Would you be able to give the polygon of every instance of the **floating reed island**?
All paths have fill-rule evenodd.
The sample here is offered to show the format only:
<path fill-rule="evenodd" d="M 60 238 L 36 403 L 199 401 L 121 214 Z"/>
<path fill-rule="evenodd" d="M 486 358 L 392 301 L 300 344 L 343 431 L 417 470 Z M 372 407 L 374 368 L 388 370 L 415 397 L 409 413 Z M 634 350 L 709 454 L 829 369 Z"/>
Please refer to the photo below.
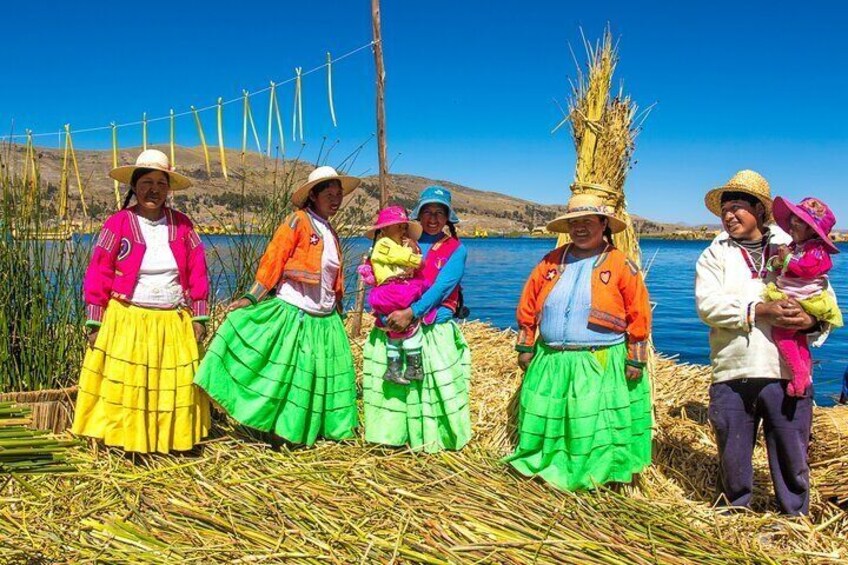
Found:
<path fill-rule="evenodd" d="M 520 377 L 513 350 L 514 334 L 476 321 L 462 325 L 474 355 L 471 389 L 474 440 L 461 452 L 427 455 L 369 445 L 360 440 L 342 443 L 322 442 L 312 449 L 278 446 L 220 418 L 214 434 L 195 454 L 133 458 L 117 451 L 85 447 L 70 452 L 79 470 L 71 474 L 35 476 L 6 481 L 0 493 L 0 563 L 170 563 L 181 562 L 286 563 L 605 563 L 840 563 L 848 559 L 848 515 L 834 503 L 848 495 L 848 407 L 816 409 L 812 453 L 813 500 L 810 518 L 788 519 L 774 514 L 764 448 L 757 447 L 755 512 L 723 515 L 711 508 L 717 475 L 716 448 L 705 417 L 709 369 L 659 358 L 655 376 L 656 416 L 655 463 L 633 487 L 577 494 L 560 492 L 542 483 L 517 476 L 498 460 L 512 449 Z M 363 339 L 353 343 L 359 357 Z"/>

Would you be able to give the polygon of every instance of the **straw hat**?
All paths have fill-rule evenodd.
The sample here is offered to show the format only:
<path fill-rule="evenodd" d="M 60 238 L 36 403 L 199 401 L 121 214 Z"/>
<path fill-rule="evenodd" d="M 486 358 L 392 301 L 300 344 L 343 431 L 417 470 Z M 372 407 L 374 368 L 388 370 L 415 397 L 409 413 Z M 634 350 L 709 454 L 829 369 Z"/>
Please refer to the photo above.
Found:
<path fill-rule="evenodd" d="M 752 170 L 741 170 L 734 175 L 725 185 L 713 189 L 708 192 L 705 197 L 705 205 L 716 216 L 721 217 L 721 198 L 723 193 L 728 191 L 741 192 L 754 196 L 762 202 L 765 208 L 767 222 L 772 216 L 772 201 L 769 184 L 763 176 Z"/>
<path fill-rule="evenodd" d="M 342 187 L 344 197 L 357 188 L 361 182 L 360 178 L 349 176 L 339 175 L 333 167 L 327 166 L 320 166 L 311 172 L 308 177 L 306 182 L 302 185 L 292 194 L 291 199 L 293 205 L 299 208 L 303 207 L 307 200 L 311 189 L 322 182 L 332 180 L 338 180 Z"/>
<path fill-rule="evenodd" d="M 192 181 L 187 177 L 179 173 L 175 172 L 167 155 L 161 151 L 154 149 L 149 149 L 143 151 L 137 158 L 135 165 L 130 165 L 122 166 L 112 169 L 109 174 L 110 177 L 122 183 L 129 185 L 133 174 L 137 169 L 141 168 L 161 171 L 168 174 L 170 182 L 170 189 L 174 191 L 186 189 L 192 185 Z"/>
<path fill-rule="evenodd" d="M 419 222 L 410 220 L 404 208 L 400 206 L 389 206 L 379 211 L 374 223 L 370 229 L 365 234 L 366 238 L 373 239 L 377 230 L 393 225 L 400 224 L 408 224 L 408 233 L 411 238 L 417 241 L 420 237 L 423 231 Z"/>
<path fill-rule="evenodd" d="M 567 233 L 569 220 L 580 217 L 599 215 L 606 217 L 608 220 L 610 229 L 612 233 L 618 233 L 624 231 L 627 227 L 626 223 L 617 217 L 611 207 L 605 204 L 601 198 L 592 194 L 584 193 L 582 194 L 574 194 L 568 201 L 566 214 L 558 217 L 547 224 L 547 231 L 557 233 Z"/>

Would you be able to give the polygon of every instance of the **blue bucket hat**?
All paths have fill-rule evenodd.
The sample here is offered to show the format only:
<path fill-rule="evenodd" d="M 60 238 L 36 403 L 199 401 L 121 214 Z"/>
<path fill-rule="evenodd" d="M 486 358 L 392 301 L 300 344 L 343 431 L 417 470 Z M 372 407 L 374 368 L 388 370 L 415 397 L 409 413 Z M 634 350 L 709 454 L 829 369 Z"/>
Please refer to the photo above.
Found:
<path fill-rule="evenodd" d="M 452 207 L 451 200 L 451 194 L 449 190 L 441 186 L 433 185 L 424 189 L 420 195 L 419 200 L 410 216 L 412 219 L 419 220 L 420 212 L 422 208 L 428 204 L 434 203 L 443 205 L 448 209 L 449 215 L 449 223 L 456 224 L 460 222 Z"/>

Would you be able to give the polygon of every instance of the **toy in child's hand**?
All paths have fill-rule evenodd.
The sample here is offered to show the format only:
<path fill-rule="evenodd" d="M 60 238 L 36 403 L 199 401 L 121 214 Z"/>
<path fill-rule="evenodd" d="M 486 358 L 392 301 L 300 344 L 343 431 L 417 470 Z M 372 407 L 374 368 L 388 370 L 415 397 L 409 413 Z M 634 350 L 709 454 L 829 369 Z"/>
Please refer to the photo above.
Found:
<path fill-rule="evenodd" d="M 360 276 L 365 284 L 369 286 L 376 286 L 376 277 L 375 279 L 373 268 L 370 262 L 366 262 L 357 267 L 357 271 Z"/>

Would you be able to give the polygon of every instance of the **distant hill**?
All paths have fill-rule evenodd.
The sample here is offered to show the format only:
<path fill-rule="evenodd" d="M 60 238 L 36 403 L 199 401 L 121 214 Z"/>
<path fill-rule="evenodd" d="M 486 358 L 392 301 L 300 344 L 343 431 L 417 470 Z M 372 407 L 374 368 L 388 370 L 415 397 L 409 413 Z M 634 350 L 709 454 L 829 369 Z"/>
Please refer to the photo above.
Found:
<path fill-rule="evenodd" d="M 177 147 L 175 151 L 176 169 L 194 180 L 194 187 L 175 194 L 177 207 L 188 214 L 199 224 L 234 223 L 241 213 L 249 218 L 263 208 L 267 196 L 273 191 L 300 184 L 315 166 L 302 161 L 288 160 L 284 164 L 254 153 L 248 153 L 242 168 L 240 151 L 226 150 L 229 179 L 224 179 L 217 150 L 210 148 L 211 176 L 207 174 L 202 148 Z M 409 208 L 413 206 L 421 190 L 431 184 L 440 184 L 452 191 L 455 209 L 462 219 L 462 231 L 484 230 L 494 234 L 532 231 L 564 212 L 564 206 L 545 205 L 495 192 L 466 187 L 443 179 L 432 179 L 406 174 L 393 174 L 391 178 L 391 201 Z M 85 190 L 85 200 L 93 222 L 101 221 L 116 208 L 113 182 L 107 175 L 112 165 L 111 151 L 77 151 L 77 157 Z M 62 155 L 61 150 L 38 148 L 37 155 L 42 180 L 47 183 L 47 197 L 55 202 L 61 175 Z M 349 199 L 369 217 L 376 211 L 380 199 L 377 176 L 368 176 Z M 678 230 L 693 229 L 679 224 L 664 224 L 634 215 L 634 222 L 638 232 L 665 234 Z M 71 174 L 70 206 L 74 218 L 81 218 L 76 182 Z M 118 159 L 120 164 L 133 163 L 141 148 L 127 148 L 120 151 Z M 12 153 L 9 166 L 22 168 L 24 149 L 18 146 Z M 561 198 L 566 201 L 567 189 L 564 185 Z M 168 146 L 153 146 L 168 153 Z"/>

